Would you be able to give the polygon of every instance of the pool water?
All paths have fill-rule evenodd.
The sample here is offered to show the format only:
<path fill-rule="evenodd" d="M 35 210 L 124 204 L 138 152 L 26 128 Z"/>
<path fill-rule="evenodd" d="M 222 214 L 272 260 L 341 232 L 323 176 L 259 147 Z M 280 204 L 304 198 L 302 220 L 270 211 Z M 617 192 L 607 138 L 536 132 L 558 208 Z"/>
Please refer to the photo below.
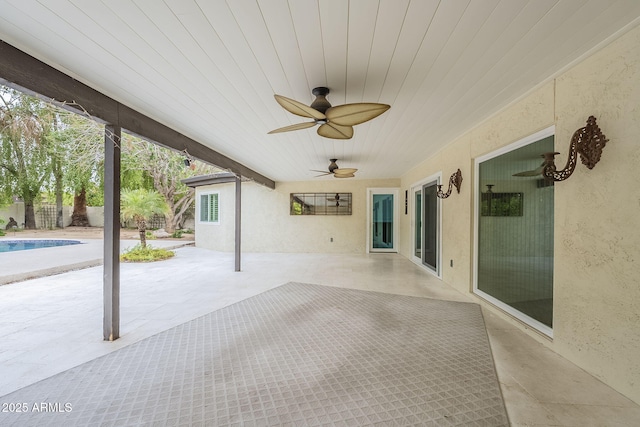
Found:
<path fill-rule="evenodd" d="M 11 252 L 25 250 L 45 248 L 79 244 L 82 242 L 75 240 L 0 240 L 0 252 Z"/>

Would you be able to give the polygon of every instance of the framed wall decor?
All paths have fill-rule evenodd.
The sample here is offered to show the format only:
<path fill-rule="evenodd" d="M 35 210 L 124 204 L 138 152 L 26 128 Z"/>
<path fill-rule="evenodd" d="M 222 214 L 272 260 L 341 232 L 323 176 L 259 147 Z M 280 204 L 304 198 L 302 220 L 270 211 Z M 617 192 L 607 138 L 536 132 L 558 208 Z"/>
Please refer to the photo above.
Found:
<path fill-rule="evenodd" d="M 290 193 L 290 215 L 352 215 L 352 193 Z"/>

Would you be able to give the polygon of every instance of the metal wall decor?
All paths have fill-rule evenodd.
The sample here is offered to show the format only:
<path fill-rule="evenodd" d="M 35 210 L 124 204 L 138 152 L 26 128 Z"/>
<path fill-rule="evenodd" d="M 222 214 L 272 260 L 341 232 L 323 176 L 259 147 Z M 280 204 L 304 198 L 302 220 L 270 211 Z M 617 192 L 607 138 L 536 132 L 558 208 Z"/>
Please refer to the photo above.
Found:
<path fill-rule="evenodd" d="M 458 193 L 460 193 L 460 189 L 462 180 L 463 180 L 460 168 L 455 173 L 450 176 L 448 191 L 445 194 L 442 190 L 442 185 L 437 185 L 438 190 L 437 193 L 437 197 L 444 199 L 449 197 L 451 195 L 453 186 L 457 187 L 456 188 Z"/>
<path fill-rule="evenodd" d="M 601 157 L 602 151 L 608 140 L 597 125 L 595 116 L 590 116 L 587 120 L 586 126 L 575 131 L 570 142 L 569 155 L 565 168 L 557 172 L 554 159 L 558 152 L 549 152 L 542 155 L 544 159 L 544 168 L 542 174 L 546 179 L 557 181 L 562 181 L 568 179 L 576 168 L 578 154 L 580 154 L 581 160 L 584 165 L 591 169 L 597 164 Z"/>
<path fill-rule="evenodd" d="M 352 193 L 290 193 L 290 215 L 352 215 Z"/>

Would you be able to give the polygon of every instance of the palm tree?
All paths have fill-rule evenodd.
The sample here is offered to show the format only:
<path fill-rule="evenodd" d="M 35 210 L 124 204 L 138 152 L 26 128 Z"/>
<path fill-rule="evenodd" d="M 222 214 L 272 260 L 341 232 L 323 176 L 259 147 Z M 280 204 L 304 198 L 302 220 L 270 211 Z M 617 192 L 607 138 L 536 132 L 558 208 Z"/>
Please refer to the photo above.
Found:
<path fill-rule="evenodd" d="M 126 190 L 121 193 L 121 215 L 124 220 L 135 220 L 140 237 L 142 248 L 146 248 L 146 221 L 155 214 L 165 214 L 168 208 L 167 204 L 159 193 L 155 191 L 143 189 L 138 189 L 134 190 Z"/>

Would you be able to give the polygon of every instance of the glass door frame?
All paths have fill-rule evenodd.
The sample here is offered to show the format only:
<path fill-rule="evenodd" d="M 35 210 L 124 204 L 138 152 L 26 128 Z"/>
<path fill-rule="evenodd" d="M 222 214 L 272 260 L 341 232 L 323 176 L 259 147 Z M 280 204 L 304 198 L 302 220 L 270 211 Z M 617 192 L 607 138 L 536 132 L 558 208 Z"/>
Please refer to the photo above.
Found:
<path fill-rule="evenodd" d="M 441 199 L 438 198 L 437 209 L 438 222 L 437 227 L 438 228 L 437 245 L 436 249 L 437 253 L 437 261 L 435 270 L 424 263 L 422 257 L 416 257 L 416 223 L 417 225 L 415 195 L 419 190 L 422 195 L 421 200 L 422 207 L 421 212 L 421 223 L 424 224 L 424 200 L 423 187 L 428 184 L 435 182 L 436 185 L 441 184 L 442 176 L 442 172 L 439 172 L 414 183 L 410 187 L 408 208 L 411 213 L 410 222 L 411 234 L 411 261 L 425 270 L 439 278 L 442 278 L 442 230 Z M 421 246 L 425 246 L 423 230 L 420 230 L 421 240 Z"/>
<path fill-rule="evenodd" d="M 473 259 L 473 294 L 487 301 L 527 325 L 553 339 L 553 329 L 546 325 L 524 314 L 498 299 L 484 292 L 478 288 L 479 246 L 479 236 L 481 189 L 479 185 L 480 175 L 480 164 L 486 161 L 507 153 L 519 148 L 536 142 L 550 136 L 555 135 L 555 127 L 554 125 L 539 131 L 520 140 L 484 155 L 476 158 L 474 162 L 474 176 L 476 184 L 474 186 L 474 215 L 473 238 L 474 242 L 473 246 L 474 250 Z"/>
<path fill-rule="evenodd" d="M 367 235 L 366 239 L 367 253 L 399 253 L 399 239 L 399 188 L 367 188 Z M 373 230 L 372 212 L 373 206 L 373 196 L 381 194 L 392 194 L 394 199 L 393 208 L 393 248 L 373 248 L 372 230 Z"/>

